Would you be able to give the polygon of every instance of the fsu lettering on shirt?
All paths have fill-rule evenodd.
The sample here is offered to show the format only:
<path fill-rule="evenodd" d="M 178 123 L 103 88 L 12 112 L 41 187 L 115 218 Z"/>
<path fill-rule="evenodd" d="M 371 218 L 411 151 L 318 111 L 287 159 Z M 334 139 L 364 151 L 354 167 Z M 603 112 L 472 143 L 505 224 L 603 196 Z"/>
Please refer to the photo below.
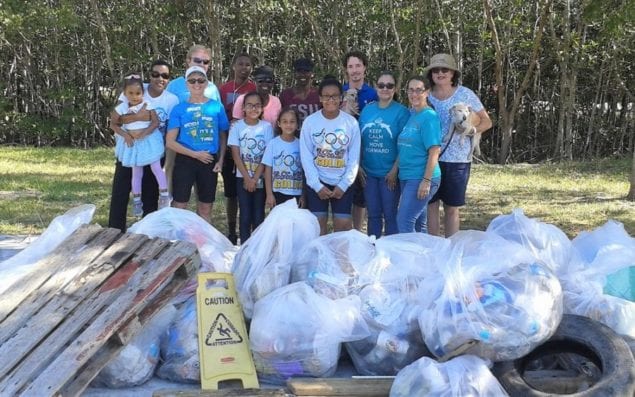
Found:
<path fill-rule="evenodd" d="M 320 109 L 320 99 L 317 90 L 311 89 L 305 98 L 295 94 L 294 88 L 286 88 L 280 95 L 280 100 L 283 107 L 290 107 L 298 111 L 300 119 L 299 124 L 300 128 L 305 118 L 316 112 Z"/>

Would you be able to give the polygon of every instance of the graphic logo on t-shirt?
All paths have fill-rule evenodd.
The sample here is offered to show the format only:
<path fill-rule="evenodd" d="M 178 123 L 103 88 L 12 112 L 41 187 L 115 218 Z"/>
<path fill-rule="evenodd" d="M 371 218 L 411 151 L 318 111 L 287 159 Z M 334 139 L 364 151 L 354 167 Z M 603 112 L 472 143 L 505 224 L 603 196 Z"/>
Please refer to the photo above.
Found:
<path fill-rule="evenodd" d="M 364 126 L 362 132 L 362 138 L 364 141 L 364 153 L 373 153 L 384 154 L 390 151 L 388 147 L 386 147 L 387 142 L 386 141 L 387 137 L 392 142 L 393 136 L 390 124 L 384 123 L 381 118 L 377 118 L 374 122 L 369 123 Z"/>
<path fill-rule="evenodd" d="M 167 122 L 166 124 L 169 115 L 168 114 L 165 109 L 159 107 L 155 109 L 159 122 L 159 128 L 158 126 L 159 131 L 163 134 L 165 134 L 167 130 Z"/>
<path fill-rule="evenodd" d="M 273 156 L 273 165 L 272 170 L 273 188 L 274 190 L 285 189 L 292 189 L 297 190 L 302 188 L 302 173 L 300 155 L 298 151 L 288 154 L 283 150 L 278 154 Z"/>
<path fill-rule="evenodd" d="M 266 145 L 264 133 L 258 133 L 248 138 L 248 134 L 246 130 L 239 138 L 240 148 L 240 156 L 251 175 L 255 172 L 262 159 Z"/>
<path fill-rule="evenodd" d="M 350 142 L 350 138 L 343 129 L 337 129 L 331 132 L 327 132 L 324 128 L 318 133 L 314 133 L 312 137 L 313 141 L 316 145 L 316 151 L 315 164 L 322 167 L 333 168 L 343 168 L 345 164 L 346 148 Z"/>

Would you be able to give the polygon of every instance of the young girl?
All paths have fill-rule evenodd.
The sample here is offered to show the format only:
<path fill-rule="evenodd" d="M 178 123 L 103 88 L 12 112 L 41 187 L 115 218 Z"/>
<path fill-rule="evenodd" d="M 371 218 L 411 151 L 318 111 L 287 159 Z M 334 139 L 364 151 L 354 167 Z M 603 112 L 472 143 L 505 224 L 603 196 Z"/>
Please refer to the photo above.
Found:
<path fill-rule="evenodd" d="M 127 101 L 119 104 L 111 114 L 112 121 L 111 125 L 116 134 L 116 141 L 115 154 L 124 167 L 132 167 L 133 216 L 140 218 L 143 213 L 143 204 L 141 200 L 141 183 L 143 175 L 143 169 L 144 165 L 150 165 L 159 186 L 160 192 L 159 209 L 170 205 L 170 198 L 168 193 L 166 176 L 161 166 L 160 161 L 164 153 L 164 147 L 162 135 L 158 129 L 159 121 L 156 113 L 151 105 L 146 103 L 143 98 L 144 92 L 143 84 L 139 75 L 133 74 L 126 77 L 123 84 L 123 93 Z M 145 105 L 150 114 L 150 121 L 137 121 L 121 125 L 121 116 L 139 112 Z"/>
<path fill-rule="evenodd" d="M 303 206 L 302 190 L 303 182 L 303 174 L 300 157 L 300 149 L 298 137 L 299 115 L 295 109 L 286 106 L 278 116 L 275 132 L 276 137 L 267 145 L 262 161 L 264 167 L 266 195 L 266 205 L 271 208 L 288 200 L 294 198 L 298 201 L 299 205 Z"/>
<path fill-rule="evenodd" d="M 234 161 L 236 165 L 237 188 L 239 207 L 239 231 L 241 243 L 244 244 L 250 236 L 252 231 L 264 220 L 265 208 L 265 193 L 261 176 L 265 168 L 261 162 L 267 143 L 274 137 L 271 124 L 260 119 L 263 109 L 261 97 L 256 91 L 245 94 L 242 106 L 244 118 L 235 122 L 230 129 L 228 144 L 231 148 Z"/>

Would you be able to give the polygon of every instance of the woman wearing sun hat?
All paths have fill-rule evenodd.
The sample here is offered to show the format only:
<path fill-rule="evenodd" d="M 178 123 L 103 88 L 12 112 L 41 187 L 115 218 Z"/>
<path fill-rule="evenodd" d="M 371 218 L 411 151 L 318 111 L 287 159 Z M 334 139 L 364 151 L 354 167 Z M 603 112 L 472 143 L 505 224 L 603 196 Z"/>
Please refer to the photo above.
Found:
<path fill-rule="evenodd" d="M 479 99 L 473 91 L 459 84 L 460 71 L 452 54 L 435 54 L 431 59 L 430 63 L 424 70 L 424 74 L 429 81 L 431 88 L 428 98 L 439 116 L 441 122 L 442 138 L 443 144 L 439 161 L 442 176 L 440 186 L 437 192 L 431 200 L 428 209 L 428 230 L 430 234 L 440 235 L 440 224 L 439 213 L 440 201 L 443 201 L 445 237 L 448 237 L 457 232 L 460 225 L 459 208 L 465 204 L 465 195 L 471 168 L 470 145 L 465 143 L 461 146 L 458 136 L 446 137 L 450 132 L 451 123 L 450 108 L 457 103 L 464 103 L 477 115 L 479 120 L 474 117 L 473 121 L 478 133 L 482 133 L 491 128 L 492 124 L 490 117 Z"/>

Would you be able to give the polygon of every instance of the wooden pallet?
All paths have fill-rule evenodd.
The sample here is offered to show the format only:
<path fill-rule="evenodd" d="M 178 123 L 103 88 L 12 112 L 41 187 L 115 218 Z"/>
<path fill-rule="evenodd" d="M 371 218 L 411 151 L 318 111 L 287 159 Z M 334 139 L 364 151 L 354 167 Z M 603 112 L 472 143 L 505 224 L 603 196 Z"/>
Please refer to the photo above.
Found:
<path fill-rule="evenodd" d="M 150 239 L 143 235 L 123 234 L 116 229 L 105 229 L 92 224 L 79 229 L 50 254 L 35 265 L 30 273 L 0 296 L 0 395 L 44 396 L 49 395 L 79 395 L 99 372 L 123 347 L 196 273 L 200 265 L 200 258 L 193 244 L 182 242 L 171 242 L 161 239 Z"/>

